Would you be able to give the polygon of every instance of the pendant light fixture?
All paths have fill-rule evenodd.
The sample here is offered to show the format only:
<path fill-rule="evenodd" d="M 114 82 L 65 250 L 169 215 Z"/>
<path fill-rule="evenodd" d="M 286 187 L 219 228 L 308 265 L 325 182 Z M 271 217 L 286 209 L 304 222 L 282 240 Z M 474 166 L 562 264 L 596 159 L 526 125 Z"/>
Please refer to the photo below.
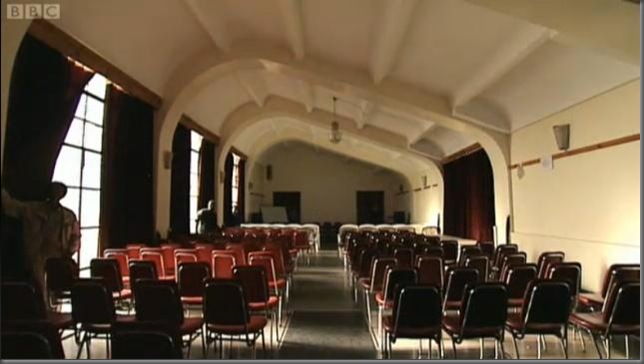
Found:
<path fill-rule="evenodd" d="M 336 105 L 337 99 L 334 95 L 333 98 L 333 118 L 331 126 L 331 131 L 329 135 L 329 139 L 332 143 L 337 144 L 342 140 L 342 134 L 340 130 L 338 120 L 337 122 L 336 109 Z"/>

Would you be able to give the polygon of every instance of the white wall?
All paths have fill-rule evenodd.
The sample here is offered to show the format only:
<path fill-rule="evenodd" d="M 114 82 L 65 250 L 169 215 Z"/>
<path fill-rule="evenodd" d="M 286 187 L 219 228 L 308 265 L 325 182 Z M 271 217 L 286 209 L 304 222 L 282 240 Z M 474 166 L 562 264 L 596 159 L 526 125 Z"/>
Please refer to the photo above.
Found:
<path fill-rule="evenodd" d="M 512 191 L 514 226 L 512 240 L 528 253 L 528 259 L 535 259 L 541 251 L 558 250 L 566 251 L 566 260 L 582 262 L 582 288 L 596 290 L 600 288 L 602 277 L 609 264 L 640 262 L 640 142 L 637 141 L 566 158 L 554 160 L 554 170 L 545 170 L 540 164 L 524 167 L 525 175 L 519 179 L 516 169 L 512 171 Z M 558 152 L 552 129 L 553 125 L 570 123 L 571 127 L 570 149 L 577 148 L 634 134 L 640 134 L 640 86 L 637 80 L 561 112 L 515 132 L 511 138 L 511 156 L 512 164 Z"/>
<path fill-rule="evenodd" d="M 356 190 L 381 190 L 385 192 L 385 217 L 391 217 L 396 207 L 395 194 L 399 189 L 399 185 L 405 183 L 404 177 L 393 172 L 387 171 L 356 160 L 350 159 L 301 143 L 293 141 L 273 147 L 264 154 L 251 172 L 252 193 L 264 195 L 260 202 L 257 196 L 251 198 L 251 212 L 256 212 L 259 204 L 272 205 L 272 195 L 274 191 L 301 191 L 301 218 L 303 222 L 309 221 L 356 222 Z M 271 181 L 265 180 L 265 165 L 272 165 L 273 177 Z"/>

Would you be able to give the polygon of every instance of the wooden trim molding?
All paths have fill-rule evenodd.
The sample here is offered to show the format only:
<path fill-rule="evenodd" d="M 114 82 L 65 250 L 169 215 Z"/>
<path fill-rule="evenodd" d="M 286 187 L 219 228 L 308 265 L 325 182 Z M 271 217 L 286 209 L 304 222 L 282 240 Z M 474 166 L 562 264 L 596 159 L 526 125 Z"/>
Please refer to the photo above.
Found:
<path fill-rule="evenodd" d="M 557 153 L 552 156 L 553 160 L 564 158 L 609 148 L 628 143 L 638 141 L 640 140 L 640 134 L 638 133 L 602 142 L 558 153 Z M 521 163 L 516 163 L 509 166 L 509 170 L 516 169 L 520 164 L 524 167 L 540 163 L 540 158 L 536 158 L 525 161 Z"/>
<path fill-rule="evenodd" d="M 231 151 L 238 155 L 239 156 L 243 159 L 247 160 L 248 158 L 248 156 L 244 153 L 242 152 L 238 149 L 233 146 L 232 148 L 231 146 Z"/>
<path fill-rule="evenodd" d="M 207 139 L 213 143 L 218 145 L 220 141 L 220 137 L 216 134 L 208 130 L 187 115 L 183 113 L 180 123 L 189 128 L 194 130 L 199 133 Z"/>
<path fill-rule="evenodd" d="M 48 21 L 41 19 L 34 19 L 27 30 L 28 33 L 66 56 L 72 58 L 106 77 L 121 87 L 127 92 L 137 97 L 151 105 L 157 109 L 161 106 L 162 98 L 158 95 L 108 61 L 97 53 Z"/>
<path fill-rule="evenodd" d="M 418 192 L 422 191 L 422 188 L 418 187 L 420 188 L 416 188 L 412 191 L 416 192 Z"/>
<path fill-rule="evenodd" d="M 481 146 L 479 143 L 475 143 L 452 154 L 442 159 L 441 164 L 446 164 L 473 153 L 483 148 Z"/>

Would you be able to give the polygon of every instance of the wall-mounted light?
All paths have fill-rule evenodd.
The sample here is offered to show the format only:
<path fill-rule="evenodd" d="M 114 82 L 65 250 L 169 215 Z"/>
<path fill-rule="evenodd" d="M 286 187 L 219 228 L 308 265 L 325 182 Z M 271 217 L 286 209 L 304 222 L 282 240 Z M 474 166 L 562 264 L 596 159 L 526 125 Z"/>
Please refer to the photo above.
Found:
<path fill-rule="evenodd" d="M 569 149 L 570 133 L 570 124 L 565 124 L 561 125 L 557 125 L 553 126 L 553 130 L 558 148 L 560 150 L 565 151 Z"/>

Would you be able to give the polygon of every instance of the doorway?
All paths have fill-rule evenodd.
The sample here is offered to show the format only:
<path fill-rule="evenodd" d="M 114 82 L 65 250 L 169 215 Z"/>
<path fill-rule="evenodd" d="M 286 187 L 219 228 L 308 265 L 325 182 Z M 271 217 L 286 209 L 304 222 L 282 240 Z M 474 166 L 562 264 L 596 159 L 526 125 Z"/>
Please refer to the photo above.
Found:
<path fill-rule="evenodd" d="M 357 191 L 357 224 L 380 224 L 384 223 L 384 191 Z"/>
<path fill-rule="evenodd" d="M 301 199 L 300 192 L 273 192 L 273 206 L 280 206 L 285 207 L 289 223 L 301 223 Z"/>

